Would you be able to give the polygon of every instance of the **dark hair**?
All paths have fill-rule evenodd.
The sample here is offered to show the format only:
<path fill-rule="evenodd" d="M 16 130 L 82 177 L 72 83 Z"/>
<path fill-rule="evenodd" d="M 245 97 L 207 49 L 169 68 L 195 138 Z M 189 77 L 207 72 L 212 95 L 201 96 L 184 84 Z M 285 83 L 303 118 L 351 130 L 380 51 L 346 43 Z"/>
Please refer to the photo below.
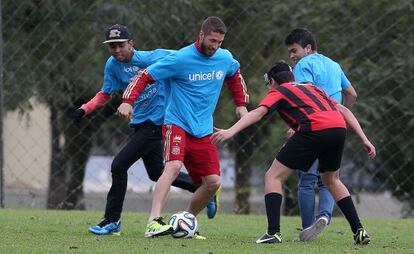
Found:
<path fill-rule="evenodd" d="M 311 45 L 311 49 L 313 50 L 317 50 L 316 40 L 315 39 L 311 32 L 305 28 L 297 28 L 295 29 L 289 33 L 285 39 L 285 45 L 289 46 L 295 43 L 299 44 L 300 45 L 304 48 L 309 44 Z"/>
<path fill-rule="evenodd" d="M 281 61 L 276 62 L 270 69 L 267 73 L 268 77 L 273 79 L 279 84 L 290 82 L 294 81 L 294 76 L 291 68 L 285 61 L 281 60 Z"/>
<path fill-rule="evenodd" d="M 214 32 L 222 34 L 226 34 L 227 30 L 226 26 L 222 20 L 218 17 L 214 16 L 210 16 L 204 20 L 201 27 L 201 32 L 202 30 L 205 35 L 211 34 L 209 33 Z"/>

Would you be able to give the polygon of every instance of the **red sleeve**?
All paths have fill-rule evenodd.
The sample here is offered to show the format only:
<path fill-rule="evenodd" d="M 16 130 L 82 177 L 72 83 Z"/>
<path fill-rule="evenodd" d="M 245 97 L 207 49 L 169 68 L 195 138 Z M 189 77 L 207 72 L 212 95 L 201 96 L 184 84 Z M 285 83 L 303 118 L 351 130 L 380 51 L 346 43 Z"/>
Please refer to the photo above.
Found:
<path fill-rule="evenodd" d="M 226 83 L 228 86 L 231 92 L 234 102 L 236 106 L 245 106 L 248 104 L 249 100 L 249 96 L 247 92 L 247 88 L 244 80 L 240 72 L 240 70 L 238 70 L 233 76 L 227 77 L 225 79 Z"/>
<path fill-rule="evenodd" d="M 110 94 L 102 92 L 98 92 L 91 100 L 81 106 L 82 109 L 85 110 L 85 115 L 89 114 L 99 108 L 107 102 L 110 98 Z"/>
<path fill-rule="evenodd" d="M 281 93 L 276 90 L 272 89 L 260 103 L 258 106 L 264 106 L 268 108 L 269 108 L 269 113 L 275 110 L 277 106 L 277 104 L 283 97 Z"/>
<path fill-rule="evenodd" d="M 151 84 L 155 82 L 151 76 L 147 71 L 146 69 L 139 71 L 137 75 L 134 76 L 134 77 L 129 84 L 123 94 L 123 103 L 127 103 L 132 105 L 134 102 L 139 96 L 148 84 Z"/>

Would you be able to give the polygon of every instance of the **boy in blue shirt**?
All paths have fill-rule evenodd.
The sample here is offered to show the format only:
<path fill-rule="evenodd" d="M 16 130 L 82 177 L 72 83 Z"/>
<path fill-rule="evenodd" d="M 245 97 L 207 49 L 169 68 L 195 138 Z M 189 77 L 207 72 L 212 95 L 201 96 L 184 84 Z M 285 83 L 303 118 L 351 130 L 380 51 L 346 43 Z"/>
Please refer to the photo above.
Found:
<path fill-rule="evenodd" d="M 350 109 L 355 102 L 357 94 L 338 63 L 327 57 L 317 52 L 316 42 L 313 36 L 307 29 L 301 28 L 296 28 L 286 37 L 285 42 L 288 49 L 290 57 L 296 64 L 293 70 L 295 81 L 299 83 L 307 83 L 312 84 L 321 88 L 332 98 Z M 299 240 L 304 241 L 311 241 L 320 233 L 331 220 L 334 203 L 334 201 L 326 186 L 322 182 L 318 170 L 318 161 L 316 160 L 308 171 L 299 170 L 299 176 L 298 197 L 303 229 L 299 236 Z M 315 185 L 319 186 L 319 211 L 317 215 L 314 214 L 315 206 Z M 290 129 L 288 132 L 288 138 L 294 132 Z"/>

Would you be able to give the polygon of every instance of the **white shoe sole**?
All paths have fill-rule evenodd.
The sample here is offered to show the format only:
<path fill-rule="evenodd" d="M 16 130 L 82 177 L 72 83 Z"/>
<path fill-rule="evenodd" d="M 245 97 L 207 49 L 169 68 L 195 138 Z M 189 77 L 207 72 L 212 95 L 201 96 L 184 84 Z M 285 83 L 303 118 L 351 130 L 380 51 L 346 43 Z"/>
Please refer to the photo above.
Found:
<path fill-rule="evenodd" d="M 327 225 L 328 222 L 326 218 L 324 217 L 320 217 L 309 227 L 303 230 L 302 231 L 299 235 L 299 240 L 302 241 L 310 241 L 314 240 L 317 236 L 319 234 L 324 230 Z"/>

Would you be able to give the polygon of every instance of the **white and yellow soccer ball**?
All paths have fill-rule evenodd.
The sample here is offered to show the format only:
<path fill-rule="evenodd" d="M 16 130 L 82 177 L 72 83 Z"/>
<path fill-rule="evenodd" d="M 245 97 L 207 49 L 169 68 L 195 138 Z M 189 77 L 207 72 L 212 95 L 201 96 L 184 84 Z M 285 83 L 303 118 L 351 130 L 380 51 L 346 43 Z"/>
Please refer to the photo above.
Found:
<path fill-rule="evenodd" d="M 173 231 L 172 236 L 175 238 L 192 238 L 198 230 L 198 223 L 196 217 L 192 214 L 188 212 L 184 211 L 179 212 L 172 215 L 169 221 L 169 225 L 173 226 Z"/>

